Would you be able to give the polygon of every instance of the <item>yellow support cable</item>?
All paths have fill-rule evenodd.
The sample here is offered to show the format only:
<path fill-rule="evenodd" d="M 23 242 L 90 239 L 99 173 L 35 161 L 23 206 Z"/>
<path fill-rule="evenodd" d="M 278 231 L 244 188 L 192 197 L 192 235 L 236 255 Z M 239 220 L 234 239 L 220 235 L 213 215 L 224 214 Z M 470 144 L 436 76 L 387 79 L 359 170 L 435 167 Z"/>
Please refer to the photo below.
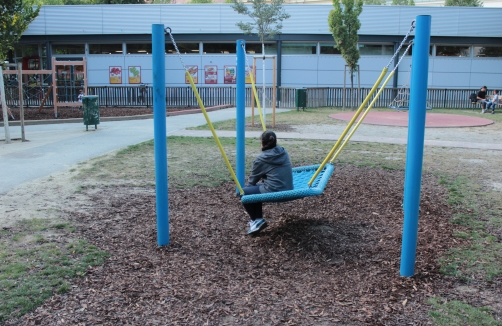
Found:
<path fill-rule="evenodd" d="M 223 157 L 225 162 L 238 189 L 240 194 L 244 196 L 244 192 L 229 161 L 227 156 L 215 131 L 204 106 L 193 80 L 189 72 L 185 71 L 187 77 L 191 85 L 193 91 L 197 99 L 199 105 L 209 126 L 213 136 Z"/>
<path fill-rule="evenodd" d="M 393 76 L 395 71 L 393 70 L 389 75 L 378 92 L 375 97 L 370 104 L 361 117 L 361 118 L 354 127 L 351 131 L 347 138 L 340 147 L 331 160 L 330 163 L 333 163 L 341 151 L 357 129 L 371 109 L 377 100 L 392 76 Z"/>
<path fill-rule="evenodd" d="M 263 131 L 266 131 L 266 126 L 264 121 L 260 103 L 254 82 L 253 71 L 249 71 L 251 72 L 249 73 L 252 87 L 252 89 L 257 105 L 261 122 Z"/>
<path fill-rule="evenodd" d="M 335 144 L 321 164 L 313 176 L 308 183 L 309 187 L 311 186 L 314 181 L 333 155 L 333 154 L 340 144 L 341 142 L 356 120 L 360 113 L 380 84 L 381 81 L 385 76 L 389 68 L 385 67 L 382 71 L 381 74 L 368 94 L 348 124 Z"/>

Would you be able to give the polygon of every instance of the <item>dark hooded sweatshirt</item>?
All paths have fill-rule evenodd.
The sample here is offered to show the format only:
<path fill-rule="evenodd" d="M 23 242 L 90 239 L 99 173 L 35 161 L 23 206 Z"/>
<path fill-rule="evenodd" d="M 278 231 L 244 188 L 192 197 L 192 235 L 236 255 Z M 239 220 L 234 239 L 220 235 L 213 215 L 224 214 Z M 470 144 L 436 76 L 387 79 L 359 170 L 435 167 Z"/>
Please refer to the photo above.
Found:
<path fill-rule="evenodd" d="M 280 191 L 293 190 L 293 186 L 292 167 L 288 153 L 283 147 L 278 146 L 261 152 L 255 160 L 254 159 L 252 170 L 247 183 L 251 186 L 256 185 L 262 178 L 263 182 L 259 189 L 261 193 L 275 192 Z"/>

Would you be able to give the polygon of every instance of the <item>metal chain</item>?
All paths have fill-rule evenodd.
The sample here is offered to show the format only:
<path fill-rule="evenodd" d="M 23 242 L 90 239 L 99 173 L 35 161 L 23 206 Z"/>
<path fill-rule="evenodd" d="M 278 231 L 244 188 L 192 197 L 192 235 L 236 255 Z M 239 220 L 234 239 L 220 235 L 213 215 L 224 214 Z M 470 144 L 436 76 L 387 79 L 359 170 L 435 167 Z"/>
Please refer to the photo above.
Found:
<path fill-rule="evenodd" d="M 398 48 L 393 55 L 386 67 L 387 68 L 389 68 L 392 63 L 406 41 L 409 36 L 415 28 L 415 20 L 412 21 L 412 22 L 409 30 L 403 39 Z"/>
<path fill-rule="evenodd" d="M 177 54 L 185 71 L 187 71 L 187 69 L 185 65 L 180 52 L 172 34 L 172 31 L 170 27 L 166 27 L 164 31 L 165 31 L 166 34 L 169 34 L 171 40 L 175 48 Z"/>
<path fill-rule="evenodd" d="M 403 59 L 406 55 L 409 50 L 413 44 L 413 41 L 411 41 L 405 50 L 402 56 L 400 57 L 398 62 L 394 68 L 393 71 L 395 71 L 398 67 Z"/>
<path fill-rule="evenodd" d="M 251 73 L 252 73 L 251 67 L 249 66 L 248 57 L 246 53 L 245 47 L 243 43 L 241 43 L 241 47 L 242 47 L 244 52 L 246 64 L 246 67 L 250 74 Z"/>

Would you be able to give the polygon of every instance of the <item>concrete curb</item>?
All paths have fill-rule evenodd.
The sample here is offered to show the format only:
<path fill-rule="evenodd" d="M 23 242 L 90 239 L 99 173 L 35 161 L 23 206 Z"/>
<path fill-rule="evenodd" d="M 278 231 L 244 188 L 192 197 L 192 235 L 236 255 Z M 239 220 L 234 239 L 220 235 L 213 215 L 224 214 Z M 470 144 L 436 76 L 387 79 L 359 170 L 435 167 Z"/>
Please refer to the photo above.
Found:
<path fill-rule="evenodd" d="M 39 120 L 26 120 L 24 123 L 25 126 L 34 125 L 57 124 L 68 123 L 79 123 L 83 124 L 83 118 L 72 118 L 68 119 L 61 119 Z M 113 117 L 100 117 L 100 122 L 121 121 L 136 120 L 153 119 L 153 114 L 146 114 L 144 115 L 127 116 Z M 175 116 L 193 114 L 201 113 L 203 111 L 200 109 L 192 109 L 190 110 L 177 111 L 169 112 L 165 115 L 168 117 L 171 116 Z M 205 108 L 207 112 L 210 112 L 222 109 L 234 107 L 228 104 L 227 105 L 223 105 Z M 20 120 L 16 120 L 14 121 L 9 121 L 9 126 L 15 127 L 20 126 Z M 0 127 L 4 127 L 4 121 L 0 122 Z"/>

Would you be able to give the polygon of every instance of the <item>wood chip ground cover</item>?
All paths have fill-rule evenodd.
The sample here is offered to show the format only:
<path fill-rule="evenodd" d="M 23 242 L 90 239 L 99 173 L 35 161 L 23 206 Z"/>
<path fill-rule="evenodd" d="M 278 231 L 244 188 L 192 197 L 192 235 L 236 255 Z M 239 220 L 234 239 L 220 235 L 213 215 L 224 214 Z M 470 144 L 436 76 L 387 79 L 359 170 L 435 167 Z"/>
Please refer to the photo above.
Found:
<path fill-rule="evenodd" d="M 92 193 L 92 201 L 96 209 L 67 213 L 76 226 L 76 234 L 112 255 L 103 266 L 88 269 L 86 277 L 78 279 L 69 293 L 55 295 L 33 312 L 17 320 L 8 321 L 6 325 L 112 325 L 123 324 L 146 325 L 166 324 L 175 325 L 333 325 L 379 325 L 430 324 L 427 313 L 430 309 L 428 298 L 452 294 L 459 281 L 439 273 L 438 259 L 450 248 L 460 245 L 462 240 L 453 238 L 453 232 L 462 231 L 461 227 L 448 223 L 452 213 L 447 204 L 447 193 L 434 176 L 424 174 L 423 181 L 416 274 L 413 278 L 399 278 L 399 270 L 402 216 L 403 171 L 365 167 L 340 166 L 322 196 L 266 206 L 264 210 L 270 226 L 257 237 L 245 236 L 247 218 L 231 184 L 213 188 L 172 189 L 169 194 L 171 230 L 171 245 L 160 248 L 156 246 L 155 194 L 153 189 L 140 189 L 123 186 Z M 493 282 L 493 295 L 502 296 L 499 278 Z M 476 303 L 483 304 L 479 293 L 465 293 Z"/>

